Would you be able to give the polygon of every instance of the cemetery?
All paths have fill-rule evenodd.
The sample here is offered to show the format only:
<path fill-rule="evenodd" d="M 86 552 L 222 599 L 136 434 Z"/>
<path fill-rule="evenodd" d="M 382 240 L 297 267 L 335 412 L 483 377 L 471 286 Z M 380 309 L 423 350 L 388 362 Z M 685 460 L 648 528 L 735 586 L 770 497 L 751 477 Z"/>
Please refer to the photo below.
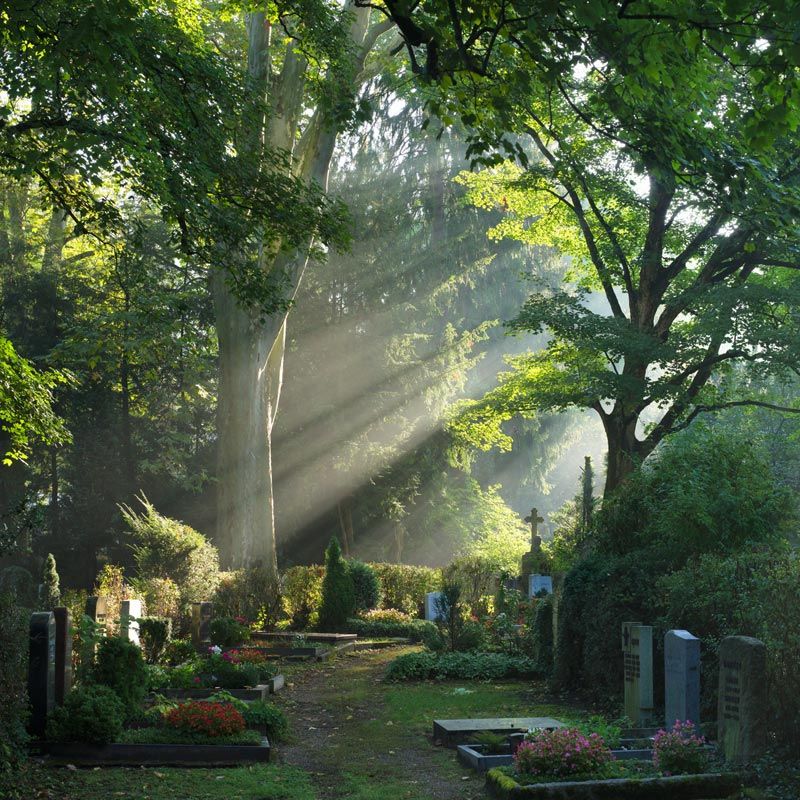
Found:
<path fill-rule="evenodd" d="M 800 800 L 800 1 L 782 0 L 14 0 L 0 6 L 0 800 Z"/>

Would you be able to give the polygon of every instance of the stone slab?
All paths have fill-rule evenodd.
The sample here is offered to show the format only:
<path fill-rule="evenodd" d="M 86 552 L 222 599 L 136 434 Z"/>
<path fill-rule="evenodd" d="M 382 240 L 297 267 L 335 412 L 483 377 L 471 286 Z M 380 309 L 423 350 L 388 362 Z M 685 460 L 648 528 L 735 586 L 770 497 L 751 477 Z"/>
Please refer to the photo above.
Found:
<path fill-rule="evenodd" d="M 251 639 L 262 640 L 272 640 L 279 641 L 292 640 L 300 636 L 307 642 L 332 643 L 341 643 L 358 639 L 358 634 L 344 633 L 327 633 L 323 632 L 313 633 L 305 633 L 301 634 L 284 631 L 277 632 L 257 631 L 251 634 Z"/>
<path fill-rule="evenodd" d="M 624 713 L 637 727 L 652 724 L 653 710 L 653 628 L 637 622 L 623 622 L 622 627 L 622 634 L 621 638 L 623 655 L 624 677 Z"/>
<path fill-rule="evenodd" d="M 528 579 L 528 596 L 531 598 L 536 597 L 542 589 L 549 595 L 553 593 L 553 581 L 551 575 L 531 574 Z"/>
<path fill-rule="evenodd" d="M 442 719 L 433 721 L 433 736 L 434 740 L 450 747 L 463 743 L 476 733 L 483 732 L 491 732 L 499 734 L 504 734 L 535 729 L 548 729 L 565 727 L 563 723 L 555 719 L 546 717 L 516 717 L 514 718 L 457 719 Z"/>
<path fill-rule="evenodd" d="M 138 599 L 130 599 L 121 601 L 120 616 L 120 636 L 138 645 L 140 644 L 139 629 L 139 620 L 142 616 L 142 602 Z"/>
<path fill-rule="evenodd" d="M 43 736 L 48 715 L 54 710 L 55 698 L 56 621 L 52 612 L 35 612 L 30 616 L 29 631 L 28 694 L 31 710 L 29 722 L 30 732 L 36 736 Z"/>
<path fill-rule="evenodd" d="M 665 689 L 665 724 L 668 730 L 678 721 L 690 721 L 696 724 L 700 724 L 700 640 L 685 630 L 670 630 L 665 634 L 664 643 Z"/>
<path fill-rule="evenodd" d="M 66 607 L 61 606 L 53 609 L 56 627 L 55 676 L 55 705 L 63 705 L 65 698 L 70 692 L 72 685 L 72 643 L 73 643 L 71 614 Z"/>

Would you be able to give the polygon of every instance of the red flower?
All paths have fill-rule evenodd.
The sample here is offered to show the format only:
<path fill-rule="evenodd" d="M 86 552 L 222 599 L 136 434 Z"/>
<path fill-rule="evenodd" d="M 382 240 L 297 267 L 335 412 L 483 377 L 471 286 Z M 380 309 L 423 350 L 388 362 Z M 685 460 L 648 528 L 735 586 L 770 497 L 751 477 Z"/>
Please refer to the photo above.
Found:
<path fill-rule="evenodd" d="M 197 733 L 212 737 L 229 735 L 238 733 L 244 730 L 245 722 L 241 713 L 230 704 L 213 702 L 189 701 L 169 710 L 165 716 L 165 721 L 168 726 L 190 733 Z"/>

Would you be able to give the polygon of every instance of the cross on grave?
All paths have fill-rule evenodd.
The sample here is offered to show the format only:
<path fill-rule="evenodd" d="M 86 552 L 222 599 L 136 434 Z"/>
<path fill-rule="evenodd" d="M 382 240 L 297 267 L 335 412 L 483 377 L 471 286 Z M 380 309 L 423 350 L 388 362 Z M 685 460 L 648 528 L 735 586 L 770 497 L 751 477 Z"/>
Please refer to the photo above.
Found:
<path fill-rule="evenodd" d="M 524 520 L 526 523 L 530 523 L 531 531 L 531 551 L 538 551 L 541 546 L 541 538 L 538 534 L 538 524 L 544 522 L 544 518 L 539 515 L 537 508 L 533 507 L 529 516 L 525 517 Z"/>

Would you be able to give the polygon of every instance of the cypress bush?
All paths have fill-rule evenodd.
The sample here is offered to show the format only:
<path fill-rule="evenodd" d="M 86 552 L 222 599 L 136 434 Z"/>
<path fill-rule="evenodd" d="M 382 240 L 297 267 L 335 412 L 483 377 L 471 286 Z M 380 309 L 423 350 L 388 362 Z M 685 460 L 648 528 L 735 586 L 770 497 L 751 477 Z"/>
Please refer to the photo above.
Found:
<path fill-rule="evenodd" d="M 360 561 L 352 560 L 348 565 L 354 590 L 355 612 L 362 612 L 369 611 L 378 607 L 380 596 L 380 582 L 374 570 L 368 565 Z"/>
<path fill-rule="evenodd" d="M 343 559 L 340 546 L 337 538 L 333 536 L 326 551 L 325 575 L 322 588 L 322 601 L 319 614 L 319 628 L 323 630 L 336 630 L 345 625 L 348 618 L 352 616 L 355 604 L 355 596 L 353 584 L 347 564 Z"/>
<path fill-rule="evenodd" d="M 42 580 L 42 602 L 45 609 L 51 610 L 58 606 L 61 598 L 59 577 L 54 556 L 49 552 L 44 565 Z"/>
<path fill-rule="evenodd" d="M 108 637 L 101 642 L 98 648 L 93 674 L 94 681 L 112 689 L 120 699 L 130 715 L 135 714 L 146 693 L 147 679 L 147 671 L 140 647 L 127 640 L 116 637 Z"/>

